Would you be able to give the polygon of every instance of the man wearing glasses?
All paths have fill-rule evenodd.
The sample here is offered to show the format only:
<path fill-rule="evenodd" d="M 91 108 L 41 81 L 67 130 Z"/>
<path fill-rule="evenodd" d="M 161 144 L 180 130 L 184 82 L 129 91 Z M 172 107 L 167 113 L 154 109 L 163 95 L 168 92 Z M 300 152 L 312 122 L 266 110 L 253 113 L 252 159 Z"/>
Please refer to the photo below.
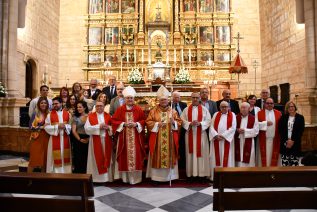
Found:
<path fill-rule="evenodd" d="M 101 90 L 97 88 L 98 83 L 97 79 L 91 79 L 90 82 L 90 87 L 91 88 L 87 89 L 88 94 L 88 98 L 90 98 L 94 100 L 96 100 L 98 96 L 101 92 Z"/>
<path fill-rule="evenodd" d="M 109 79 L 109 86 L 103 88 L 102 92 L 106 94 L 107 98 L 107 101 L 109 101 L 105 104 L 110 104 L 110 101 L 117 96 L 117 94 L 116 77 L 114 76 L 110 76 Z"/>
<path fill-rule="evenodd" d="M 48 98 L 49 88 L 47 85 L 42 85 L 40 88 L 40 96 L 35 98 L 31 100 L 29 107 L 29 117 L 33 117 L 32 116 L 36 108 L 37 103 L 40 97 L 46 97 L 48 101 L 49 105 L 49 110 L 53 109 L 52 108 L 52 100 Z"/>
<path fill-rule="evenodd" d="M 109 112 L 111 116 L 116 112 L 117 108 L 118 108 L 124 104 L 125 102 L 125 100 L 123 94 L 124 86 L 121 82 L 117 87 L 117 96 L 111 100 L 110 105 L 110 112 Z"/>
<path fill-rule="evenodd" d="M 274 166 L 278 166 L 280 163 L 280 159 L 279 155 L 280 151 L 280 138 L 278 132 L 278 123 L 282 113 L 277 110 L 273 109 L 274 105 L 274 102 L 272 98 L 267 98 L 265 102 L 265 109 L 258 112 L 257 117 L 259 124 L 259 154 L 259 166 L 265 167 Z"/>

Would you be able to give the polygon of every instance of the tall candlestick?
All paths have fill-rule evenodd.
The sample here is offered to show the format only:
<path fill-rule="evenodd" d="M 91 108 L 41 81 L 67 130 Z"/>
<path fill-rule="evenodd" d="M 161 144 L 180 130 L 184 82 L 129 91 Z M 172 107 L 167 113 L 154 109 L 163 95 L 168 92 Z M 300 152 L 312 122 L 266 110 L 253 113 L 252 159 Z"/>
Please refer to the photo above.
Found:
<path fill-rule="evenodd" d="M 127 49 L 127 54 L 126 52 L 127 56 L 127 57 L 126 61 L 129 62 L 129 49 Z"/>
<path fill-rule="evenodd" d="M 174 47 L 174 62 L 176 65 L 176 49 Z"/>
<path fill-rule="evenodd" d="M 134 49 L 134 62 L 136 65 L 136 49 Z"/>
<path fill-rule="evenodd" d="M 142 57 L 141 55 L 142 61 L 142 65 L 144 62 L 144 50 L 142 48 Z"/>

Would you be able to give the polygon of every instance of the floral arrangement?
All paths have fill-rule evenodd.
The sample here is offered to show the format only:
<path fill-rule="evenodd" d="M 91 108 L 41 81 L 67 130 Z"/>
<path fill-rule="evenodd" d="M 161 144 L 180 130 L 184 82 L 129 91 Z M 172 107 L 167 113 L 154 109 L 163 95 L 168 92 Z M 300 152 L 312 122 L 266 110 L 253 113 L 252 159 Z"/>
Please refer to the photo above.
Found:
<path fill-rule="evenodd" d="M 190 75 L 188 71 L 189 70 L 184 69 L 186 68 L 181 68 L 175 77 L 175 83 L 180 84 L 185 83 L 189 83 L 190 81 Z"/>
<path fill-rule="evenodd" d="M 0 97 L 6 97 L 7 93 L 8 94 L 5 87 L 3 86 L 1 82 L 0 83 Z"/>
<path fill-rule="evenodd" d="M 135 68 L 137 67 L 133 68 L 131 72 L 129 72 L 127 79 L 128 79 L 128 83 L 133 84 L 142 84 L 146 83 L 144 82 L 142 73 L 139 70 L 139 68 Z"/>

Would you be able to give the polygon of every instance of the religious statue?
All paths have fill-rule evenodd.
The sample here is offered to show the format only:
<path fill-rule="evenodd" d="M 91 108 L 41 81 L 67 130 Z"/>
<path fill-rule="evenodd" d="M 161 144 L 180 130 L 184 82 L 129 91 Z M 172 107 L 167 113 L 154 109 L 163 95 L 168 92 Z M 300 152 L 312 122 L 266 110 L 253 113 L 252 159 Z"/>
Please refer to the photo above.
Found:
<path fill-rule="evenodd" d="M 122 43 L 125 45 L 132 45 L 134 41 L 134 39 L 133 28 L 122 28 Z"/>
<path fill-rule="evenodd" d="M 155 57 L 158 59 L 162 58 L 162 55 L 161 51 L 162 45 L 160 41 L 158 40 L 156 44 L 157 44 L 158 48 L 158 51 L 157 49 Z"/>

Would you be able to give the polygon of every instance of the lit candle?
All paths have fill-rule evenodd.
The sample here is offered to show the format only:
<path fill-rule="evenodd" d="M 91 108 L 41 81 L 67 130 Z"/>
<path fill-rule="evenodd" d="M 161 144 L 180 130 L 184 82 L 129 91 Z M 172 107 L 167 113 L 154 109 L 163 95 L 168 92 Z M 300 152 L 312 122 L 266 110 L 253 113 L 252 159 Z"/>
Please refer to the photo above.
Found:
<path fill-rule="evenodd" d="M 191 49 L 189 49 L 189 57 L 188 55 L 189 59 L 190 64 L 191 62 Z"/>
<path fill-rule="evenodd" d="M 176 49 L 174 47 L 174 62 L 176 65 Z"/>
<path fill-rule="evenodd" d="M 127 49 L 127 54 L 126 52 L 127 56 L 127 57 L 126 61 L 129 62 L 129 49 Z"/>

